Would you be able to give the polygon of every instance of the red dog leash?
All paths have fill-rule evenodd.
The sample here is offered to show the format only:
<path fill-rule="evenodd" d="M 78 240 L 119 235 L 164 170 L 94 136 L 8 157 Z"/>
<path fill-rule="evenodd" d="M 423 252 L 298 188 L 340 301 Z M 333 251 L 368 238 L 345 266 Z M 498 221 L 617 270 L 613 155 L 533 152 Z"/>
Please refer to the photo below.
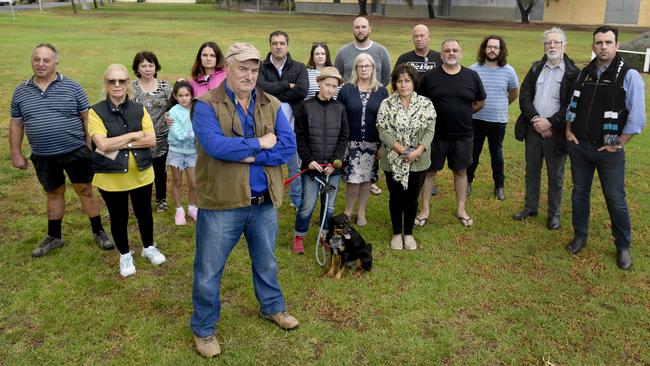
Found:
<path fill-rule="evenodd" d="M 290 177 L 284 181 L 284 185 L 288 185 L 289 184 L 303 174 L 312 169 L 306 169 L 300 171 L 300 172 Z M 342 162 L 339 160 L 335 160 L 334 163 L 319 164 L 320 166 L 324 168 L 329 167 L 333 167 L 336 169 L 340 169 L 342 166 Z"/>

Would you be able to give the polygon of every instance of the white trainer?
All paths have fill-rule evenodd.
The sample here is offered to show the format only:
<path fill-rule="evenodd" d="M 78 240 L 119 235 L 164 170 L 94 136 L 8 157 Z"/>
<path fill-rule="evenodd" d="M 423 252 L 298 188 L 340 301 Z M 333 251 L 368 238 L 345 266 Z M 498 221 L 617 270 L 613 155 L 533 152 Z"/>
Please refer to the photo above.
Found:
<path fill-rule="evenodd" d="M 124 277 L 127 277 L 135 274 L 136 273 L 136 269 L 134 264 L 134 260 L 132 256 L 132 252 L 128 252 L 130 253 L 120 255 L 120 275 Z"/>
<path fill-rule="evenodd" d="M 416 241 L 412 235 L 405 235 L 403 236 L 403 240 L 404 248 L 407 250 L 415 250 L 417 249 L 417 245 Z"/>
<path fill-rule="evenodd" d="M 166 262 L 166 257 L 156 248 L 155 244 L 154 244 L 149 247 L 143 249 L 142 252 L 142 257 L 144 257 L 148 259 L 151 263 L 155 265 L 159 265 L 165 262 Z"/>
<path fill-rule="evenodd" d="M 391 249 L 396 250 L 402 250 L 403 248 L 403 239 L 401 234 L 396 234 L 398 235 L 393 235 L 391 240 L 390 245 Z"/>

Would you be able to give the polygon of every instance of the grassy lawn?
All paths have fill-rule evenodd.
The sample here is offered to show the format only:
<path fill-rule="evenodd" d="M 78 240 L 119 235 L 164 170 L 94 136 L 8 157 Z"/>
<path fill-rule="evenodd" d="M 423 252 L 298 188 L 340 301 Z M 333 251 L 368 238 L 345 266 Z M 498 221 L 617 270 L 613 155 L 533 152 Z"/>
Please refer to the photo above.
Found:
<path fill-rule="evenodd" d="M 567 167 L 561 231 L 549 232 L 545 227 L 545 214 L 522 223 L 510 219 L 523 205 L 524 145 L 514 140 L 511 122 L 505 143 L 507 201 L 494 200 L 488 153 L 484 152 L 467 210 L 477 223 L 468 230 L 457 223 L 451 173 L 445 171 L 437 181 L 441 193 L 432 200 L 432 215 L 427 226 L 415 230 L 420 248 L 415 252 L 394 252 L 387 247 L 391 233 L 386 192 L 370 201 L 367 226 L 360 231 L 374 246 L 375 263 L 372 272 L 355 279 L 349 274 L 339 281 L 321 277 L 314 255 L 315 228 L 307 238 L 307 255 L 298 257 L 289 253 L 295 213 L 286 203 L 280 210 L 280 232 L 277 244 L 280 280 L 290 311 L 302 322 L 300 329 L 287 333 L 256 317 L 258 309 L 252 288 L 250 262 L 244 245 L 238 245 L 230 259 L 222 284 L 222 317 L 217 329 L 224 354 L 217 360 L 205 361 L 194 352 L 189 325 L 194 244 L 193 225 L 174 227 L 172 211 L 155 215 L 155 237 L 169 261 L 156 269 L 137 255 L 137 276 L 123 280 L 118 274 L 118 252 L 101 252 L 92 241 L 88 220 L 82 213 L 77 197 L 69 189 L 67 214 L 62 228 L 66 246 L 43 258 L 33 260 L 29 254 L 46 233 L 45 199 L 32 168 L 24 172 L 11 168 L 7 141 L 9 105 L 14 87 L 31 75 L 29 58 L 32 46 L 42 41 L 53 42 L 61 52 L 59 70 L 82 83 L 93 103 L 100 100 L 101 78 L 108 63 L 122 63 L 130 67 L 134 53 L 143 49 L 155 51 L 164 67 L 158 76 L 169 81 L 188 74 L 199 44 L 214 39 L 224 50 L 235 41 L 250 41 L 266 54 L 268 33 L 281 28 L 290 34 L 290 51 L 295 59 L 305 62 L 312 41 L 327 41 L 333 52 L 351 39 L 351 17 L 240 13 L 217 10 L 213 6 L 131 5 L 118 4 L 74 15 L 69 8 L 19 12 L 14 23 L 8 13 L 0 14 L 2 66 L 0 70 L 0 113 L 6 122 L 0 133 L 0 365 L 70 364 L 165 365 L 220 363 L 233 365 L 282 364 L 348 365 L 524 364 L 596 365 L 650 364 L 650 228 L 650 156 L 649 134 L 635 137 L 628 146 L 626 185 L 632 216 L 634 271 L 617 270 L 609 220 L 597 179 L 593 188 L 589 247 L 576 257 L 569 256 L 562 247 L 571 239 L 570 172 Z M 531 62 L 542 56 L 541 33 L 546 26 L 429 21 L 434 49 L 446 38 L 459 38 L 465 50 L 464 66 L 471 65 L 482 36 L 491 33 L 503 34 L 510 50 L 509 60 L 522 79 Z M 371 19 L 374 29 L 371 38 L 387 46 L 393 60 L 411 48 L 410 31 L 416 19 Z M 568 54 L 580 64 L 589 61 L 591 29 L 570 29 Z M 139 253 L 137 227 L 131 220 L 132 247 Z M 519 112 L 516 102 L 510 109 L 512 122 Z M 628 30 L 621 35 L 623 42 L 635 36 Z M 108 226 L 108 213 L 103 209 L 104 223 Z M 539 213 L 547 212 L 544 198 Z M 336 208 L 342 209 L 342 191 Z"/>

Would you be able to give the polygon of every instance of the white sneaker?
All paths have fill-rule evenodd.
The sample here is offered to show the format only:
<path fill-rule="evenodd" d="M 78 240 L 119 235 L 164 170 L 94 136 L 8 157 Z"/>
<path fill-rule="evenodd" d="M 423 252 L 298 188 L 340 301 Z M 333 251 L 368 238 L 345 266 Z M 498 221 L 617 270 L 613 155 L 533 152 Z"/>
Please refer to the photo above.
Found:
<path fill-rule="evenodd" d="M 189 205 L 188 208 L 188 216 L 189 216 L 195 221 L 197 221 L 198 211 L 198 207 L 195 205 Z"/>
<path fill-rule="evenodd" d="M 130 253 L 120 255 L 120 275 L 124 277 L 127 277 L 135 274 L 136 273 L 136 269 L 134 264 L 134 260 L 132 256 L 132 252 L 128 252 Z"/>
<path fill-rule="evenodd" d="M 149 247 L 143 249 L 142 252 L 142 257 L 148 258 L 150 262 L 155 265 L 159 265 L 165 262 L 166 262 L 166 257 L 156 248 L 155 244 L 154 244 Z"/>
<path fill-rule="evenodd" d="M 399 235 L 393 235 L 390 244 L 391 249 L 398 250 L 402 250 L 403 248 L 403 239 L 401 234 L 397 234 Z"/>
<path fill-rule="evenodd" d="M 412 235 L 405 235 L 404 234 L 403 239 L 404 248 L 408 250 L 415 250 L 417 249 L 417 245 L 416 241 Z"/>

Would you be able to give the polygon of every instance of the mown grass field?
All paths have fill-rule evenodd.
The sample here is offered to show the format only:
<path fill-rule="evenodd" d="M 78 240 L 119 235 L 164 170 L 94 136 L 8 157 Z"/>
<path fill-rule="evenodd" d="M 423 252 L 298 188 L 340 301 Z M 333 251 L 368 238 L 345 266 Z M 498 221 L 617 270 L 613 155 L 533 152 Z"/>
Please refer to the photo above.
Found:
<path fill-rule="evenodd" d="M 374 246 L 374 270 L 356 279 L 349 275 L 339 281 L 321 277 L 313 255 L 316 228 L 308 236 L 307 255 L 298 257 L 289 253 L 295 212 L 286 204 L 280 210 L 280 233 L 277 243 L 279 274 L 289 309 L 302 322 L 300 329 L 287 333 L 256 317 L 258 310 L 251 283 L 250 264 L 244 244 L 237 247 L 230 259 L 222 284 L 222 318 L 217 327 L 224 354 L 209 362 L 195 354 L 187 321 L 192 310 L 191 289 L 194 248 L 193 225 L 174 227 L 173 213 L 155 214 L 155 237 L 169 261 L 156 269 L 137 255 L 137 276 L 123 280 L 118 274 L 118 252 L 102 252 L 93 244 L 88 222 L 73 192 L 67 196 L 68 211 L 63 224 L 65 247 L 37 260 L 29 254 L 46 233 L 45 198 L 32 170 L 20 171 L 11 168 L 7 138 L 10 99 L 15 86 L 31 75 L 29 60 L 31 48 L 39 42 L 53 42 L 61 51 L 59 70 L 82 83 L 92 103 L 99 100 L 102 74 L 109 63 L 123 63 L 130 67 L 134 53 L 145 48 L 156 52 L 163 66 L 159 76 L 170 81 L 188 74 L 198 46 L 205 40 L 215 40 L 224 50 L 235 41 L 251 41 L 265 54 L 269 32 L 281 28 L 290 34 L 290 51 L 295 59 L 305 62 L 312 41 L 327 41 L 333 52 L 351 39 L 351 17 L 286 14 L 262 14 L 222 11 L 210 6 L 114 5 L 73 15 L 69 8 L 18 13 L 14 23 L 8 13 L 0 14 L 2 68 L 0 72 L 0 114 L 5 121 L 0 138 L 0 365 L 174 365 L 211 364 L 250 365 L 304 364 L 325 365 L 545 364 L 564 365 L 650 365 L 650 170 L 650 139 L 647 133 L 633 139 L 627 147 L 626 187 L 632 215 L 634 271 L 626 272 L 617 269 L 607 213 L 598 182 L 594 183 L 589 247 L 574 258 L 562 248 L 571 239 L 569 163 L 562 214 L 562 230 L 551 232 L 545 229 L 545 215 L 520 223 L 510 217 L 523 206 L 524 145 L 514 140 L 510 123 L 505 144 L 507 201 L 494 200 L 487 151 L 483 155 L 467 210 L 477 223 L 467 230 L 454 218 L 454 199 L 451 174 L 445 170 L 437 182 L 441 193 L 432 200 L 432 214 L 428 224 L 415 232 L 420 246 L 416 252 L 394 252 L 387 247 L 391 232 L 386 193 L 370 199 L 369 225 L 360 231 Z M 438 21 L 424 21 L 431 27 L 433 48 L 446 38 L 460 38 L 464 49 L 463 65 L 471 65 L 482 37 L 493 32 L 505 36 L 510 50 L 509 60 L 522 79 L 531 62 L 542 56 L 541 32 L 550 26 Z M 410 29 L 418 20 L 372 18 L 372 38 L 387 46 L 393 60 L 411 48 Z M 589 61 L 591 29 L 568 29 L 568 54 L 580 64 Z M 131 229 L 132 246 L 139 251 L 137 229 L 133 219 Z M 629 30 L 620 35 L 623 42 L 635 36 Z M 510 109 L 512 122 L 518 114 L 517 102 Z M 108 215 L 103 208 L 104 223 L 108 226 Z M 337 208 L 342 210 L 341 191 Z M 547 212 L 544 201 L 539 212 Z"/>

